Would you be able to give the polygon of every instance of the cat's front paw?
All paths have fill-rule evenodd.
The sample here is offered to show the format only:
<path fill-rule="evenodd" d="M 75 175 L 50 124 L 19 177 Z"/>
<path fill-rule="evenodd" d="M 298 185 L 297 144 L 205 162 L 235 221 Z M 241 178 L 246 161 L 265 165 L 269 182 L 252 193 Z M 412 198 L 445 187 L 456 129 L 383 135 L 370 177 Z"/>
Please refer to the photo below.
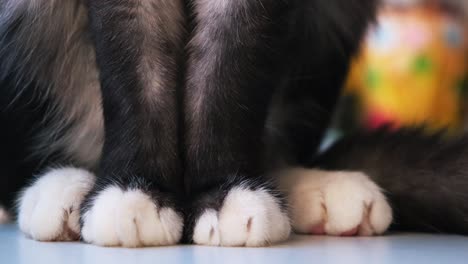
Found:
<path fill-rule="evenodd" d="M 159 246 L 176 244 L 180 239 L 182 235 L 183 223 L 183 219 L 180 214 L 170 207 L 161 207 L 155 199 L 141 190 L 137 189 L 123 189 L 117 186 L 109 186 L 87 199 L 89 199 L 82 211 L 82 238 L 86 242 L 102 246 L 142 247 L 149 246 Z"/>
<path fill-rule="evenodd" d="M 283 189 L 287 192 L 290 205 L 293 228 L 299 233 L 314 234 L 340 235 L 344 236 L 353 235 L 367 236 L 385 233 L 392 221 L 392 210 L 379 187 L 364 174 L 357 172 L 325 171 L 298 168 L 283 171 L 278 175 Z"/>
<path fill-rule="evenodd" d="M 90 191 L 94 184 L 95 179 L 94 175 L 87 171 L 81 169 L 71 168 L 60 168 L 51 170 L 41 176 L 29 187 L 22 192 L 18 201 L 18 223 L 21 231 L 33 239 L 43 241 L 54 241 L 75 240 L 79 238 L 80 229 L 79 220 L 79 208 L 86 194 Z"/>
<path fill-rule="evenodd" d="M 288 239 L 291 229 L 289 219 L 278 198 L 272 195 L 268 190 L 262 188 L 252 189 L 240 186 L 230 189 L 222 202 L 220 208 L 208 208 L 204 209 L 195 222 L 192 241 L 197 244 L 215 246 L 243 246 L 252 247 L 265 246 L 273 243 L 282 241 Z M 208 194 L 208 200 L 215 200 L 220 199 L 214 192 L 212 195 Z"/>

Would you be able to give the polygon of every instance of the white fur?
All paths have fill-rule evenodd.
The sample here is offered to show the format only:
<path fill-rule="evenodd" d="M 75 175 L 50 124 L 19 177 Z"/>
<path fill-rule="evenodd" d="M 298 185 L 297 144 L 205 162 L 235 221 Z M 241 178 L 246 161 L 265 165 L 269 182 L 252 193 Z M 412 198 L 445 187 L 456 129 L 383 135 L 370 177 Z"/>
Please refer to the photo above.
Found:
<path fill-rule="evenodd" d="M 193 9 L 196 15 L 195 19 L 197 26 L 193 35 L 188 45 L 190 50 L 196 50 L 201 49 L 209 51 L 209 56 L 206 56 L 202 59 L 196 59 L 197 63 L 192 63 L 187 70 L 189 71 L 188 77 L 197 83 L 203 80 L 202 76 L 214 74 L 223 62 L 219 59 L 223 57 L 224 49 L 222 42 L 217 39 L 225 28 L 218 25 L 223 24 L 229 24 L 234 27 L 229 29 L 233 33 L 241 30 L 235 28 L 236 24 L 240 26 L 239 20 L 249 19 L 252 25 L 255 25 L 257 21 L 253 16 L 240 18 L 240 15 L 247 14 L 246 10 L 250 5 L 262 4 L 258 1 L 240 0 L 199 0 L 194 2 Z M 208 92 L 201 92 L 197 89 L 189 90 L 187 96 L 190 98 L 188 108 L 193 110 L 190 112 L 194 119 L 205 119 L 201 116 L 206 111 L 205 107 L 210 104 L 205 101 L 209 98 L 204 95 Z M 202 89 L 217 89 L 208 85 Z M 233 45 L 238 45 L 238 43 L 233 43 Z M 195 127 L 194 130 L 200 129 Z"/>
<path fill-rule="evenodd" d="M 138 19 L 138 23 L 141 31 L 146 33 L 140 44 L 140 62 L 137 69 L 143 83 L 143 100 L 155 101 L 160 103 L 165 102 L 160 98 L 167 98 L 164 94 L 175 91 L 177 66 L 176 52 L 173 54 L 161 51 L 160 46 L 164 43 L 168 44 L 175 50 L 183 51 L 184 47 L 183 41 L 184 25 L 185 20 L 183 4 L 181 0 L 149 0 L 145 1 L 140 1 L 137 15 Z"/>
<path fill-rule="evenodd" d="M 177 243 L 181 239 L 183 224 L 183 218 L 172 209 L 163 207 L 159 209 L 149 196 L 139 190 L 132 190 L 124 191 L 119 187 L 113 186 L 105 189 L 93 201 L 91 209 L 84 214 L 82 236 L 86 242 L 102 246 L 117 246 L 130 247 L 153 246 L 169 245 Z"/>
<path fill-rule="evenodd" d="M 233 10 L 232 8 L 243 8 L 248 2 L 244 0 L 239 0 L 235 1 L 229 0 L 202 0 L 197 2 L 196 10 L 198 15 L 205 18 L 215 16 L 224 16 Z M 228 19 L 230 18 L 225 18 Z"/>
<path fill-rule="evenodd" d="M 62 168 L 49 171 L 40 177 L 29 187 L 24 190 L 19 199 L 18 223 L 21 230 L 33 239 L 42 241 L 65 240 L 77 239 L 80 232 L 79 217 L 79 208 L 85 196 L 93 186 L 95 178 L 94 175 L 87 171 L 74 168 Z"/>
<path fill-rule="evenodd" d="M 285 240 L 289 237 L 291 228 L 287 214 L 282 211 L 275 198 L 270 195 L 267 191 L 261 189 L 253 191 L 238 187 L 231 190 L 226 197 L 223 205 L 218 214 L 214 209 L 206 210 L 198 220 L 195 226 L 193 239 L 196 244 L 215 246 L 246 246 L 250 247 L 263 246 L 273 243 Z"/>
<path fill-rule="evenodd" d="M 0 206 L 0 224 L 5 224 L 10 222 L 11 220 L 11 219 L 10 215 L 6 209 Z"/>
<path fill-rule="evenodd" d="M 293 228 L 299 233 L 310 233 L 313 229 L 321 226 L 326 234 L 333 235 L 340 235 L 356 228 L 359 235 L 371 235 L 384 233 L 388 228 L 392 220 L 392 210 L 378 186 L 364 174 L 359 172 L 325 171 L 296 168 L 283 171 L 278 175 L 282 187 L 288 195 L 290 205 Z"/>

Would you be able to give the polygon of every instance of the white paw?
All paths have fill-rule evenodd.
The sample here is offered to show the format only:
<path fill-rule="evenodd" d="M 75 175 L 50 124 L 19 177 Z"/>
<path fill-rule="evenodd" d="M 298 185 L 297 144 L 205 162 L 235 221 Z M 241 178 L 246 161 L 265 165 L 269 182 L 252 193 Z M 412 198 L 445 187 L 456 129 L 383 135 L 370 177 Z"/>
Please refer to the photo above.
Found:
<path fill-rule="evenodd" d="M 93 174 L 85 170 L 73 168 L 62 168 L 51 170 L 38 178 L 30 187 L 26 188 L 20 196 L 18 203 L 18 221 L 20 229 L 27 235 L 36 240 L 47 241 L 75 240 L 79 238 L 80 228 L 79 222 L 80 210 L 80 206 L 86 194 L 90 191 L 93 186 L 95 178 Z"/>
<path fill-rule="evenodd" d="M 253 191 L 238 187 L 231 190 L 226 197 L 223 205 L 218 213 L 213 209 L 206 210 L 197 221 L 194 230 L 193 239 L 196 244 L 215 246 L 246 246 L 250 247 L 263 246 L 273 243 L 285 240 L 289 237 L 291 230 L 289 219 L 285 211 L 284 213 L 275 198 L 265 190 L 262 189 Z"/>
<path fill-rule="evenodd" d="M 119 187 L 113 186 L 107 188 L 102 191 L 95 197 L 89 210 L 84 213 L 82 235 L 83 239 L 87 242 L 102 246 L 112 246 L 135 247 L 152 246 L 171 245 L 177 243 L 181 239 L 183 226 L 183 218 L 172 209 L 165 207 L 159 208 L 148 195 L 139 190 L 132 190 L 124 191 Z"/>
<path fill-rule="evenodd" d="M 324 171 L 296 168 L 281 172 L 278 176 L 282 187 L 288 194 L 293 227 L 296 232 L 314 234 L 343 235 L 358 235 L 367 236 L 385 233 L 392 221 L 392 210 L 378 186 L 363 173 L 357 172 Z"/>

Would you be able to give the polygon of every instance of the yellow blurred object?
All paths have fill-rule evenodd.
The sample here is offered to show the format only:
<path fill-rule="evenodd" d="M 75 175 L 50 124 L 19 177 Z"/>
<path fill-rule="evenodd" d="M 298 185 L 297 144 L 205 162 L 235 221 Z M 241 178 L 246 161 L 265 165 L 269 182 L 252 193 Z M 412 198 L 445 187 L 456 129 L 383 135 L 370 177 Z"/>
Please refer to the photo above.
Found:
<path fill-rule="evenodd" d="M 452 131 L 457 131 L 462 127 L 465 92 L 467 81 L 467 55 L 468 48 L 466 27 L 462 19 L 451 16 L 434 7 L 426 6 L 417 6 L 407 10 L 384 9 L 379 16 L 378 24 L 370 31 L 363 47 L 362 53 L 354 61 L 346 87 L 346 92 L 356 95 L 361 99 L 362 117 L 366 127 L 375 128 L 385 124 L 391 124 L 396 127 L 423 124 L 430 129 L 448 128 Z"/>

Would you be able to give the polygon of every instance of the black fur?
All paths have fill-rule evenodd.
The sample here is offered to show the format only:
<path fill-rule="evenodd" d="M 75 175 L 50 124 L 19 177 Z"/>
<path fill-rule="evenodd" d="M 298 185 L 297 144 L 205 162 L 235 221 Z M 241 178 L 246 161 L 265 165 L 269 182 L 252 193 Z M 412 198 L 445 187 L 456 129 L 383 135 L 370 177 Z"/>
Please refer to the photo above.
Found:
<path fill-rule="evenodd" d="M 31 144 L 36 131 L 44 128 L 50 120 L 44 120 L 45 113 L 49 110 L 48 106 L 53 105 L 52 102 L 43 101 L 33 94 L 35 88 L 34 84 L 30 84 L 25 93 L 19 98 L 15 98 L 16 94 L 11 91 L 2 89 L 2 96 L 0 96 L 0 105 L 4 106 L 0 111 L 0 119 L 2 122 L 2 127 L 0 130 L 0 167 L 2 171 L 2 177 L 0 177 L 0 200 L 3 205 L 9 208 L 12 207 L 16 198 L 16 191 L 25 186 L 31 176 L 40 173 L 45 164 L 52 166 L 59 164 L 63 165 L 71 162 L 66 156 L 61 153 L 53 153 L 47 157 L 36 157 L 30 154 L 35 150 Z M 12 78 L 9 77 L 4 79 L 1 84 L 4 86 L 11 86 Z"/>
<path fill-rule="evenodd" d="M 198 16 L 194 18 L 196 25 L 188 48 L 189 52 L 185 102 L 185 158 L 185 182 L 187 194 L 195 196 L 195 208 L 188 220 L 196 217 L 201 208 L 211 208 L 222 203 L 206 204 L 196 199 L 222 201 L 226 192 L 219 192 L 219 186 L 236 179 L 240 182 L 252 179 L 261 180 L 268 171 L 284 161 L 299 163 L 314 154 L 331 117 L 339 92 L 347 71 L 350 57 L 356 50 L 367 24 L 372 17 L 376 2 L 372 1 L 325 2 L 309 1 L 277 1 L 263 0 L 254 2 L 242 1 L 227 10 L 225 16 Z M 210 32 L 208 45 L 201 45 L 205 41 L 203 32 Z M 198 8 L 195 0 L 194 9 Z"/>
<path fill-rule="evenodd" d="M 96 186 L 86 199 L 82 208 L 83 213 L 89 210 L 90 204 L 100 191 L 110 185 L 117 184 L 124 189 L 132 188 L 142 190 L 150 195 L 159 206 L 170 206 L 178 208 L 179 200 L 183 196 L 181 161 L 179 156 L 177 91 L 180 63 L 183 49 L 182 36 L 184 29 L 183 21 L 178 21 L 177 15 L 164 13 L 174 11 L 166 10 L 151 15 L 155 17 L 140 17 L 143 8 L 139 2 L 107 0 L 109 1 L 89 1 L 90 26 L 96 48 L 97 62 L 100 69 L 101 86 L 104 111 L 105 141 Z M 160 19 L 170 28 L 173 23 L 179 32 L 171 32 L 162 28 L 146 27 L 142 25 L 153 19 Z M 148 78 L 157 78 L 161 86 L 154 85 Z M 163 72 L 155 77 L 150 70 L 157 70 Z M 154 6 L 155 10 L 160 7 Z"/>
<path fill-rule="evenodd" d="M 28 127 L 25 134 L 6 133 L 4 141 L 23 147 L 31 133 L 55 132 L 59 141 L 67 131 L 74 131 L 96 116 L 102 118 L 105 134 L 101 159 L 83 162 L 83 152 L 69 150 L 69 144 L 59 145 L 56 150 L 66 158 L 60 162 L 97 170 L 97 184 L 82 206 L 82 214 L 89 210 L 95 196 L 108 185 L 116 184 L 125 189 L 138 188 L 150 195 L 156 203 L 172 207 L 185 214 L 186 240 L 190 240 L 193 225 L 200 213 L 207 208 L 220 209 L 227 192 L 240 184 L 254 190 L 260 187 L 268 190 L 280 205 L 284 203 L 265 175 L 283 162 L 295 164 L 302 163 L 314 155 L 332 114 L 352 56 L 355 52 L 368 23 L 373 17 L 378 0 L 285 0 L 231 1 L 209 0 L 186 0 L 183 6 L 177 6 L 157 5 L 158 1 L 117 1 L 113 0 L 64 2 L 56 1 L 42 9 L 32 6 L 16 6 L 12 0 L 0 5 L 0 21 L 6 21 L 0 28 L 0 91 L 12 92 L 25 91 L 11 110 L 3 103 L 1 122 L 12 131 L 44 115 L 47 121 L 38 128 Z M 31 172 L 43 170 L 52 164 L 51 154 L 38 151 L 35 156 L 48 162 L 37 164 Z M 9 118 L 9 112 L 24 109 L 40 109 L 33 115 L 24 113 L 19 120 Z M 89 104 L 85 108 L 96 107 L 96 111 L 74 107 L 75 102 L 86 102 L 92 99 L 103 103 Z M 28 32 L 27 26 L 31 20 L 38 23 L 37 32 Z M 40 45 L 30 46 L 24 40 L 27 33 Z M 104 133 L 98 120 L 94 131 L 97 136 Z M 101 141 L 96 140 L 95 150 L 89 153 L 101 153 Z M 23 174 L 7 175 L 23 183 Z M 69 91 L 85 91 L 90 93 L 85 97 Z M 45 45 L 66 42 L 65 48 Z M 57 132 L 55 124 L 65 123 Z M 99 68 L 99 83 L 94 81 Z M 71 14 L 64 19 L 62 10 Z M 83 140 L 83 144 L 92 145 L 92 141 Z M 36 4 L 48 0 L 34 0 Z M 77 118 L 68 118 L 73 112 Z"/>

